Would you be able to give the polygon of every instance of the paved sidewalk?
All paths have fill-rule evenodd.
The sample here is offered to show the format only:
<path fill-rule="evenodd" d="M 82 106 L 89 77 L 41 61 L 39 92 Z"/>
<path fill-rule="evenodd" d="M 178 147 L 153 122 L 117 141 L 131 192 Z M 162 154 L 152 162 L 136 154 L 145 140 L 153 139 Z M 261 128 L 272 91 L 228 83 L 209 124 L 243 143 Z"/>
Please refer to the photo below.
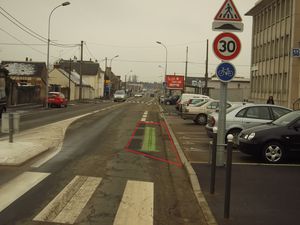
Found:
<path fill-rule="evenodd" d="M 52 149 L 57 148 L 64 138 L 65 132 L 68 126 L 74 121 L 82 116 L 69 119 L 55 123 L 40 127 L 25 131 L 14 135 L 14 139 L 13 143 L 9 143 L 8 137 L 2 138 L 0 140 L 0 165 L 7 166 L 16 166 L 20 165 L 42 153 L 48 150 Z"/>

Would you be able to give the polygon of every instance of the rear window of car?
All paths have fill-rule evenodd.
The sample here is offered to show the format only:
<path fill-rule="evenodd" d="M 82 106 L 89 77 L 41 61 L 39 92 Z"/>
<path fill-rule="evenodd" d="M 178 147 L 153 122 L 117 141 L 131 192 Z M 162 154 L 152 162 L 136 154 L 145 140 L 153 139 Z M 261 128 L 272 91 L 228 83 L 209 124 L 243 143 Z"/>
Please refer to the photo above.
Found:
<path fill-rule="evenodd" d="M 121 90 L 120 91 L 116 91 L 115 94 L 125 94 L 125 91 Z"/>
<path fill-rule="evenodd" d="M 48 96 L 50 98 L 55 98 L 59 96 L 59 94 L 55 93 L 49 93 Z"/>
<path fill-rule="evenodd" d="M 288 113 L 292 111 L 292 110 L 287 109 L 279 107 L 271 107 L 271 109 L 273 113 L 274 118 L 275 120 Z"/>

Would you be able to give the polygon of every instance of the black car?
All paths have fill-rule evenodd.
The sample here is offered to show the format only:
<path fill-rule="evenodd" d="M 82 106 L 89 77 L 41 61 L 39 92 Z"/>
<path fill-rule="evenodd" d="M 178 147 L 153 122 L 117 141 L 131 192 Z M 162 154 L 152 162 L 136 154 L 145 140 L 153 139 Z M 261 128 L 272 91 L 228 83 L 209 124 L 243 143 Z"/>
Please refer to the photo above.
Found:
<path fill-rule="evenodd" d="M 164 102 L 165 104 L 170 105 L 175 105 L 180 96 L 178 95 L 173 95 L 175 96 L 170 96 L 165 99 Z"/>
<path fill-rule="evenodd" d="M 239 136 L 239 143 L 238 147 L 241 152 L 252 155 L 262 157 L 266 162 L 271 163 L 278 163 L 283 161 L 291 153 L 300 152 L 300 111 L 294 111 L 284 115 L 276 120 L 267 124 L 243 130 Z"/>

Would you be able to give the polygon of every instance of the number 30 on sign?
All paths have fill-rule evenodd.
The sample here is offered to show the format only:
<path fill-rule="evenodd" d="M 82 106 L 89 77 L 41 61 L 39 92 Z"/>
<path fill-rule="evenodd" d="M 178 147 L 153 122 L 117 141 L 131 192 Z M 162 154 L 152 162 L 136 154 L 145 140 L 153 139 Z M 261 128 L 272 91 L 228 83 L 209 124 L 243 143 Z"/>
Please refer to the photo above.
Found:
<path fill-rule="evenodd" d="M 220 33 L 215 39 L 213 43 L 213 48 L 214 52 L 219 59 L 226 61 L 232 60 L 237 57 L 241 50 L 241 43 L 239 39 L 235 34 L 231 33 Z"/>

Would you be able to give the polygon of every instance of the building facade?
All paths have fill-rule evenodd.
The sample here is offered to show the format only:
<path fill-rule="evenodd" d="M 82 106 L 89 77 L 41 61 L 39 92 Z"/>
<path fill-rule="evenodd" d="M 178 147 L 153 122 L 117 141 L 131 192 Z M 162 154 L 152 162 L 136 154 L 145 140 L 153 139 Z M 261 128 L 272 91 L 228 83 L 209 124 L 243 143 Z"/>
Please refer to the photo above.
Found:
<path fill-rule="evenodd" d="M 255 102 L 260 103 L 265 103 L 269 96 L 273 96 L 275 100 L 275 104 L 286 106 L 292 108 L 300 97 L 300 58 L 292 57 L 292 48 L 300 48 L 300 0 L 260 0 L 255 5 L 246 15 L 253 16 L 252 44 L 251 77 L 251 86 L 250 99 Z"/>

